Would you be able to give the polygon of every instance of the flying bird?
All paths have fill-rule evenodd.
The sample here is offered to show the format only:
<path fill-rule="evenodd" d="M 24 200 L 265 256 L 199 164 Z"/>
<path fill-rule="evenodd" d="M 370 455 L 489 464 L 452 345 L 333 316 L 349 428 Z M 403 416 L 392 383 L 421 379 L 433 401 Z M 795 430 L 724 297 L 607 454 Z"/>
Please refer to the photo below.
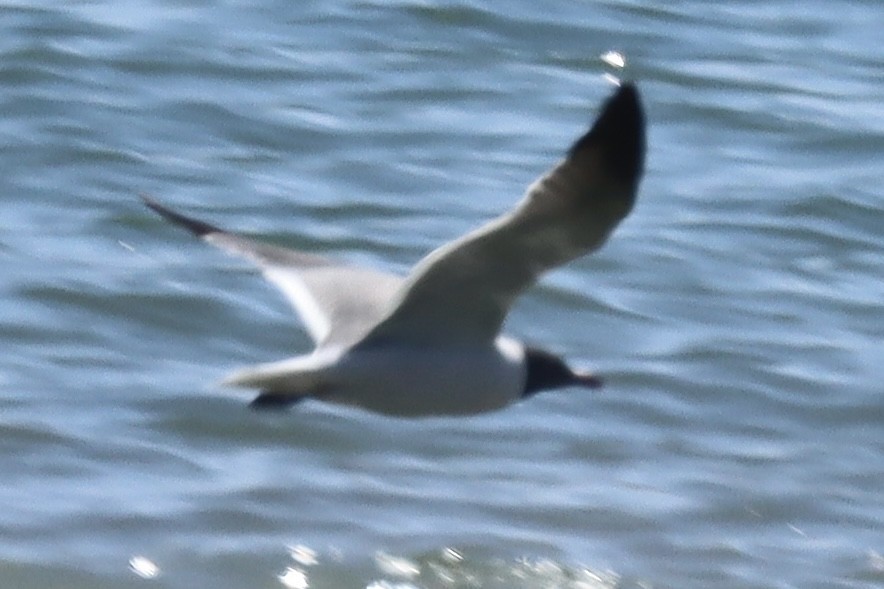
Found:
<path fill-rule="evenodd" d="M 145 204 L 164 218 L 184 227 L 209 244 L 257 264 L 265 278 L 281 290 L 299 315 L 316 346 L 310 353 L 242 369 L 226 378 L 224 384 L 260 390 L 250 406 L 261 409 L 284 408 L 306 398 L 361 407 L 369 411 L 398 416 L 469 415 L 498 409 L 541 391 L 569 387 L 597 388 L 603 383 L 597 375 L 570 368 L 561 357 L 500 333 L 505 317 L 516 298 L 547 271 L 600 248 L 617 225 L 632 210 L 645 163 L 645 119 L 638 90 L 633 83 L 624 83 L 605 101 L 592 127 L 573 144 L 560 162 L 533 183 L 515 209 L 428 254 L 405 276 L 348 265 L 321 256 L 262 243 L 173 211 L 148 196 L 141 196 Z"/>

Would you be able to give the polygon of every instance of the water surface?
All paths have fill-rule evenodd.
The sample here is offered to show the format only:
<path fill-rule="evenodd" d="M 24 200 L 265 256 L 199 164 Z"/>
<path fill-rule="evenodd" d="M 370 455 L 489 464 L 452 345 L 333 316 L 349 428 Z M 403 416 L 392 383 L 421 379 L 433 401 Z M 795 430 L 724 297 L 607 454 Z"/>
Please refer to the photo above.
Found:
<path fill-rule="evenodd" d="M 767 3 L 526 2 L 497 7 L 476 2 L 175 3 L 23 2 L 0 9 L 0 262 L 0 584 L 4 587 L 503 587 L 884 587 L 884 362 L 882 196 L 884 137 L 882 11 L 876 2 Z M 142 191 L 211 222 L 278 243 L 403 273 L 430 249 L 499 214 L 582 133 L 611 89 L 602 55 L 613 49 L 627 56 L 625 76 L 639 81 L 650 121 L 648 167 L 636 208 L 603 251 L 555 272 L 519 302 L 508 323 L 509 332 L 606 374 L 608 386 L 597 395 L 564 390 L 476 418 L 406 421 L 312 403 L 279 417 L 250 413 L 243 397 L 213 385 L 230 369 L 307 350 L 310 342 L 281 297 L 246 267 L 169 226 L 141 206 L 135 195 Z"/>

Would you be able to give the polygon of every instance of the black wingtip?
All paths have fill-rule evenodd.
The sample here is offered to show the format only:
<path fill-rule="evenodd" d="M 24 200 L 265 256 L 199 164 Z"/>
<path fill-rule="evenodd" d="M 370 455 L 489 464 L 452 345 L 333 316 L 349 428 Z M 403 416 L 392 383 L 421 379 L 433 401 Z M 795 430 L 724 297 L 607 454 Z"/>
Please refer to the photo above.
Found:
<path fill-rule="evenodd" d="M 592 146 L 599 147 L 611 176 L 619 181 L 637 185 L 644 168 L 646 143 L 645 132 L 645 117 L 638 88 L 633 82 L 624 82 L 605 102 L 602 106 L 601 112 L 590 130 L 571 147 L 568 157 L 573 157 L 585 148 Z"/>
<path fill-rule="evenodd" d="M 284 411 L 303 400 L 304 396 L 266 391 L 256 396 L 248 405 L 250 409 L 257 411 Z"/>
<path fill-rule="evenodd" d="M 210 233 L 223 232 L 221 229 L 207 223 L 185 216 L 170 209 L 162 205 L 157 201 L 151 197 L 145 194 L 138 194 L 145 205 L 169 221 L 187 229 L 199 237 L 205 236 Z"/>

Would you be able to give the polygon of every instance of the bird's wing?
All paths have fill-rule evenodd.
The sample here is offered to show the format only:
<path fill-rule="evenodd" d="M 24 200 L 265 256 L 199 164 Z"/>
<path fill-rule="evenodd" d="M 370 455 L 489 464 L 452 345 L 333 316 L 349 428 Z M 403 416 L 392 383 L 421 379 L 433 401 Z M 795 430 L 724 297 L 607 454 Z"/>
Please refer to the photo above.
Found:
<path fill-rule="evenodd" d="M 384 316 L 403 281 L 401 277 L 381 272 L 343 265 L 319 256 L 261 243 L 223 230 L 214 226 L 178 213 L 160 204 L 152 198 L 142 195 L 145 204 L 166 219 L 187 229 L 208 243 L 232 254 L 248 259 L 259 267 L 266 279 L 282 291 L 298 313 L 315 343 L 319 345 L 329 344 L 348 345 L 360 339 Z"/>
<path fill-rule="evenodd" d="M 623 84 L 606 102 L 592 128 L 571 147 L 565 159 L 529 187 L 523 199 L 514 210 L 467 235 L 432 252 L 417 265 L 406 279 L 389 313 L 358 345 L 376 345 L 392 339 L 416 342 L 491 341 L 498 335 L 510 306 L 521 292 L 536 281 L 542 273 L 601 247 L 615 227 L 632 210 L 644 165 L 645 143 L 645 122 L 638 92 L 633 84 Z"/>

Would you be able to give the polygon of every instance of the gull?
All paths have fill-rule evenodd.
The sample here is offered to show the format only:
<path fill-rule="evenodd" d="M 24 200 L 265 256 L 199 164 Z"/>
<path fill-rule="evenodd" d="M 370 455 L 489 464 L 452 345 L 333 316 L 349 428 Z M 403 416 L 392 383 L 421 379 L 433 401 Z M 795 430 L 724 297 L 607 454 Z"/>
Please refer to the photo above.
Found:
<path fill-rule="evenodd" d="M 633 83 L 623 83 L 607 98 L 591 128 L 572 144 L 561 161 L 533 183 L 513 210 L 428 254 L 405 276 L 348 265 L 318 255 L 262 243 L 173 211 L 147 195 L 140 195 L 146 205 L 170 222 L 180 225 L 211 245 L 257 264 L 266 279 L 282 291 L 302 320 L 315 345 L 311 352 L 284 360 L 260 364 L 233 373 L 222 383 L 261 391 L 249 406 L 260 409 L 282 409 L 306 398 L 360 407 L 371 412 L 404 417 L 474 414 L 496 410 L 541 391 L 570 387 L 597 388 L 603 383 L 597 374 L 571 369 L 561 357 L 500 333 L 509 309 L 517 297 L 547 271 L 600 248 L 633 207 L 644 166 L 645 148 L 645 121 L 638 90 Z"/>

